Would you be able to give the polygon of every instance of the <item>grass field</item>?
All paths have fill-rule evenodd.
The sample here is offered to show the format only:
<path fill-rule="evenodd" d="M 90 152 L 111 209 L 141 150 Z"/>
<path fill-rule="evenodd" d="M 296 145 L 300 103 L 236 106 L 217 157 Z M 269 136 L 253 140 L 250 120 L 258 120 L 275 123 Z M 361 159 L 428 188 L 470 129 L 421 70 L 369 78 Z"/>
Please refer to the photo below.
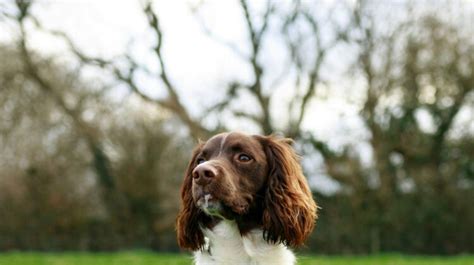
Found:
<path fill-rule="evenodd" d="M 159 264 L 168 265 L 191 265 L 191 257 L 187 255 L 159 254 L 148 252 L 139 252 L 101 253 L 79 253 L 75 252 L 57 253 L 13 252 L 5 253 L 0 254 L 0 265 L 155 265 Z M 312 264 L 319 265 L 417 265 L 474 265 L 474 256 L 439 257 L 409 256 L 386 254 L 388 255 L 366 256 L 316 256 L 310 257 L 300 255 L 298 265 L 308 265 Z"/>

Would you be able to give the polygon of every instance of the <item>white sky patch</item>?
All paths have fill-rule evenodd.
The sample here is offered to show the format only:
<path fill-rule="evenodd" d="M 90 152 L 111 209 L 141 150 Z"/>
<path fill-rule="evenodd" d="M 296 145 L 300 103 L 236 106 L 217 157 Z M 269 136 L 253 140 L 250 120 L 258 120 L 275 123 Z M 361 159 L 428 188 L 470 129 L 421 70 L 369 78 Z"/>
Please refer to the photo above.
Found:
<path fill-rule="evenodd" d="M 205 23 L 219 39 L 236 44 L 236 48 L 248 55 L 248 38 L 241 10 L 236 1 L 226 0 L 201 1 L 197 0 L 180 1 L 160 0 L 153 3 L 158 14 L 163 32 L 163 52 L 167 70 L 190 113 L 199 118 L 206 108 L 224 96 L 224 87 L 232 80 L 252 82 L 251 66 L 228 48 L 211 39 L 204 33 L 193 12 L 192 8 L 204 2 L 197 15 L 203 18 Z M 38 0 L 33 11 L 46 28 L 65 32 L 82 51 L 91 56 L 111 58 L 121 55 L 129 49 L 132 55 L 155 74 L 159 69 L 151 50 L 155 42 L 154 37 L 141 10 L 140 0 Z M 370 137 L 359 115 L 359 106 L 363 99 L 363 82 L 348 78 L 344 66 L 353 59 L 354 49 L 346 46 L 336 47 L 335 53 L 328 54 L 328 62 L 320 73 L 328 82 L 328 87 L 319 86 L 316 92 L 317 98 L 312 100 L 308 106 L 308 113 L 303 122 L 303 128 L 314 133 L 317 138 L 324 141 L 336 149 L 347 144 L 355 146 L 365 164 L 370 164 L 371 151 L 366 142 Z M 280 127 L 285 126 L 289 115 L 286 104 L 294 92 L 293 82 L 289 79 L 267 93 L 276 93 L 275 98 L 272 102 L 272 111 L 274 122 Z M 266 51 L 261 58 L 271 78 L 265 78 L 264 82 L 272 82 L 280 73 L 285 74 L 283 47 L 270 37 L 265 44 Z M 53 54 L 65 60 L 70 57 L 63 42 L 46 34 L 34 31 L 29 43 L 31 47 L 45 54 Z M 154 97 L 163 97 L 165 90 L 160 81 L 145 75 L 138 75 L 137 80 L 146 93 Z M 227 121 L 232 121 L 228 126 L 233 130 L 256 133 L 259 129 L 249 121 L 233 117 L 227 112 L 217 113 Z M 474 133 L 474 109 L 463 108 L 455 121 Z M 0 22 L 0 42 L 7 42 L 15 38 L 15 24 Z M 316 186 L 322 186 L 330 190 L 337 186 L 316 169 L 311 171 L 317 176 L 310 181 Z M 241 94 L 242 99 L 230 107 L 243 109 L 251 113 L 258 111 L 249 97 Z M 428 131 L 432 130 L 431 121 L 423 112 L 417 112 L 417 117 L 423 130 Z M 314 158 L 312 167 L 319 167 L 323 161 Z M 203 121 L 206 124 L 214 124 L 216 120 L 211 117 Z"/>

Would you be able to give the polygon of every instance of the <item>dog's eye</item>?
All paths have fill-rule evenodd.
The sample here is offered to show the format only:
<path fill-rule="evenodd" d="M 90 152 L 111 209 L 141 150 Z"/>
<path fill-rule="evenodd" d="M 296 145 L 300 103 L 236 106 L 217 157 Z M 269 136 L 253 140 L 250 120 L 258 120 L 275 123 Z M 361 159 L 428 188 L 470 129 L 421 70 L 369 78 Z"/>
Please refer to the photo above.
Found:
<path fill-rule="evenodd" d="M 251 157 L 245 154 L 241 154 L 238 156 L 238 160 L 241 162 L 247 162 L 251 161 Z"/>
<path fill-rule="evenodd" d="M 196 161 L 197 164 L 201 164 L 205 162 L 206 160 L 203 158 L 198 158 Z"/>

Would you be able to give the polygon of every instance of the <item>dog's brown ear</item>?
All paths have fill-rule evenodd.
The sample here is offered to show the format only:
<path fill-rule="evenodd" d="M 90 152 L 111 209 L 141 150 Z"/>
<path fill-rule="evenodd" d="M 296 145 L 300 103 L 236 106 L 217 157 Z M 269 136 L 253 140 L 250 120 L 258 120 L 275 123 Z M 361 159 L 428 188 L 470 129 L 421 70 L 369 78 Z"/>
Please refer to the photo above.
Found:
<path fill-rule="evenodd" d="M 181 189 L 181 199 L 182 201 L 181 208 L 176 221 L 177 237 L 178 243 L 181 248 L 192 250 L 197 250 L 203 247 L 204 243 L 204 236 L 200 228 L 199 220 L 202 220 L 202 213 L 194 204 L 192 196 L 192 170 L 194 169 L 196 157 L 199 153 L 203 143 L 200 142 L 193 152 L 192 157 L 187 167 Z"/>
<path fill-rule="evenodd" d="M 265 207 L 263 215 L 263 220 L 264 238 L 268 241 L 274 243 L 280 242 L 293 247 L 302 245 L 314 228 L 317 217 L 317 207 L 299 163 L 299 159 L 291 146 L 292 140 L 287 138 L 277 138 L 273 136 L 259 138 L 265 150 L 269 166 L 268 186 L 265 195 Z"/>

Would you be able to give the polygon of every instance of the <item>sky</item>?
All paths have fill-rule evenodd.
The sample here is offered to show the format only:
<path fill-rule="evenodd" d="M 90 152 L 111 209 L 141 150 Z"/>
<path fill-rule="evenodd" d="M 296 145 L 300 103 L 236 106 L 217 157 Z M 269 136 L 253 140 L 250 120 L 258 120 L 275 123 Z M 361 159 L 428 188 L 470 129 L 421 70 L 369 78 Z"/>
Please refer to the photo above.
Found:
<path fill-rule="evenodd" d="M 212 97 L 204 97 L 211 89 L 213 94 L 231 80 L 251 80 L 250 66 L 228 48 L 206 36 L 192 11 L 192 7 L 197 5 L 198 0 L 187 1 L 155 1 L 155 7 L 159 15 L 164 34 L 164 46 L 163 51 L 168 71 L 188 106 L 192 107 L 192 112 L 197 112 L 214 100 Z M 85 0 L 39 0 L 33 11 L 46 28 L 66 32 L 84 53 L 93 56 L 109 58 L 122 54 L 129 46 L 133 46 L 131 53 L 151 69 L 156 71 L 156 62 L 149 52 L 154 36 L 147 30 L 146 23 L 140 9 L 140 1 L 130 0 L 103 0 L 99 1 Z M 205 24 L 209 26 L 216 35 L 230 42 L 236 43 L 240 50 L 244 51 L 248 50 L 247 34 L 241 12 L 235 1 L 227 0 L 214 1 L 206 1 L 198 17 L 205 17 Z M 31 47 L 44 53 L 66 56 L 66 48 L 61 41 L 53 39 L 50 35 L 35 33 L 30 42 Z M 275 66 L 269 68 L 270 75 L 277 75 L 285 70 L 283 64 L 282 47 L 274 44 L 270 44 L 265 48 L 271 50 L 261 59 Z M 158 97 L 163 96 L 164 90 L 151 80 L 143 77 L 144 86 L 147 94 Z M 8 39 L 15 35 L 14 30 L 0 30 L 0 39 Z M 343 102 L 334 102 L 330 114 Z"/>
<path fill-rule="evenodd" d="M 234 0 L 186 0 L 180 1 L 160 0 L 154 2 L 163 30 L 164 38 L 163 51 L 167 69 L 190 113 L 202 114 L 203 109 L 223 96 L 223 88 L 232 80 L 252 80 L 251 67 L 230 49 L 217 42 L 205 34 L 199 20 L 203 21 L 219 38 L 236 44 L 237 48 L 245 53 L 248 49 L 248 37 L 240 8 Z M 145 18 L 141 12 L 140 1 L 132 0 L 38 0 L 33 11 L 46 28 L 65 32 L 83 52 L 91 56 L 113 58 L 129 50 L 133 56 L 153 71 L 157 71 L 156 60 L 148 53 L 155 37 L 148 31 Z M 352 56 L 349 47 L 335 48 L 324 68 L 323 74 L 329 81 L 331 89 L 321 87 L 320 92 L 326 95 L 312 101 L 309 107 L 308 115 L 303 124 L 304 128 L 311 131 L 320 139 L 335 147 L 350 144 L 356 145 L 366 163 L 370 163 L 370 148 L 363 143 L 369 136 L 358 115 L 359 109 L 357 102 L 347 100 L 347 96 L 355 98 L 362 93 L 358 80 L 350 80 L 344 77 L 345 73 L 341 66 L 348 63 Z M 66 47 L 62 41 L 42 33 L 31 27 L 32 36 L 29 46 L 43 53 L 57 56 L 67 61 L 69 57 Z M 285 54 L 277 39 L 271 37 L 265 45 L 266 51 L 261 59 L 268 67 L 270 76 L 277 77 L 285 72 Z M 278 99 L 273 106 L 274 119 L 277 123 L 285 121 L 288 114 L 283 102 L 291 96 L 292 83 L 284 82 L 273 91 Z M 146 93 L 154 97 L 163 97 L 164 90 L 158 81 L 141 75 L 138 79 Z M 312 169 L 317 177 L 313 178 L 313 186 L 324 186 L 327 191 L 338 187 L 325 177 L 319 166 Z M 11 40 L 15 35 L 15 26 L 0 21 L 0 42 Z M 246 122 L 235 120 L 228 126 L 233 130 L 257 132 L 257 128 Z M 472 119 L 474 110 L 461 112 L 461 119 Z M 429 129 L 429 118 L 420 114 L 423 126 Z M 321 162 L 321 158 L 314 157 L 306 164 L 311 168 L 315 160 Z M 251 104 L 246 103 L 247 98 L 243 97 L 239 104 L 251 108 Z M 257 8 L 265 1 L 253 1 Z M 204 121 L 212 124 L 212 118 Z M 391 1 L 395 6 L 399 1 Z M 194 12 L 199 5 L 198 13 Z"/>

